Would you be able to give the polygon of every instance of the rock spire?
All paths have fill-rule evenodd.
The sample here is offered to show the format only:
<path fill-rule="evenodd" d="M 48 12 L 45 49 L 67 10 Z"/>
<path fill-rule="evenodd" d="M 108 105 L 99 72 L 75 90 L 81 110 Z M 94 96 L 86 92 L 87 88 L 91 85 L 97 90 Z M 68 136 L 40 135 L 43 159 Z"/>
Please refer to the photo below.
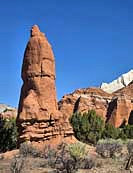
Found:
<path fill-rule="evenodd" d="M 54 55 L 51 46 L 48 41 L 44 34 L 40 31 L 38 26 L 34 25 L 31 30 L 30 39 L 28 43 L 24 54 L 24 58 L 22 68 L 22 73 L 23 85 L 21 90 L 21 94 L 19 104 L 17 120 L 17 123 L 19 131 L 19 140 L 18 138 L 19 143 L 26 141 L 29 141 L 33 143 L 46 143 L 50 144 L 54 143 L 55 144 L 65 140 L 69 142 L 74 141 L 72 128 L 70 125 L 67 117 L 63 117 L 62 113 L 58 111 L 57 101 L 56 97 L 55 78 L 55 64 Z"/>

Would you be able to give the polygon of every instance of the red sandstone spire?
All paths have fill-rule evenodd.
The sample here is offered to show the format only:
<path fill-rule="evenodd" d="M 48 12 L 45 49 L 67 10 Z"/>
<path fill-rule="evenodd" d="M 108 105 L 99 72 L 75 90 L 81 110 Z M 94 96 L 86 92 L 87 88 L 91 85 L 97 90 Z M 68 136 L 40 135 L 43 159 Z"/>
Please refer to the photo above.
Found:
<path fill-rule="evenodd" d="M 26 48 L 22 68 L 22 75 L 23 83 L 19 105 L 18 112 L 17 122 L 19 129 L 19 141 L 22 142 L 26 140 L 33 142 L 41 142 L 45 143 L 46 141 L 50 143 L 54 140 L 61 142 L 60 140 L 65 138 L 70 139 L 74 138 L 72 136 L 73 132 L 67 117 L 64 119 L 62 115 L 58 110 L 56 95 L 55 82 L 55 64 L 54 57 L 52 49 L 45 36 L 40 31 L 37 25 L 34 25 L 31 30 L 31 36 Z"/>

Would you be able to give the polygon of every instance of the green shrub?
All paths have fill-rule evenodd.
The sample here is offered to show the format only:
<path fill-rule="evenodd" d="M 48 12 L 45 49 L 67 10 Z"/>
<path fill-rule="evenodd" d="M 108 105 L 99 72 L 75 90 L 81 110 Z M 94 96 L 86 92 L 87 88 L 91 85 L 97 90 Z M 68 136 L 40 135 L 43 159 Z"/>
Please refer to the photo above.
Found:
<path fill-rule="evenodd" d="M 123 128 L 119 128 L 120 132 L 119 134 L 119 138 L 123 140 L 123 143 L 125 141 L 126 143 L 127 139 L 127 136 L 124 131 Z"/>
<path fill-rule="evenodd" d="M 79 142 L 72 144 L 69 145 L 69 151 L 72 158 L 74 158 L 74 160 L 79 160 L 84 158 L 86 153 L 85 144 L 83 144 Z"/>
<path fill-rule="evenodd" d="M 104 125 L 106 126 L 105 127 L 102 135 L 102 138 L 106 139 L 107 138 L 118 139 L 120 135 L 120 131 L 121 132 L 119 128 L 114 127 L 112 124 L 108 123 Z"/>
<path fill-rule="evenodd" d="M 83 114 L 76 112 L 78 113 L 73 114 L 70 120 L 71 124 L 72 124 L 73 128 L 76 138 L 83 142 L 87 143 L 91 143 L 96 144 L 99 139 L 101 139 L 104 128 L 104 121 L 99 115 L 98 116 L 94 110 L 90 110 L 92 111 L 88 111 L 88 113 L 83 113 Z"/>
<path fill-rule="evenodd" d="M 11 118 L 9 119 L 1 119 L 0 122 L 0 152 L 3 152 L 14 149 L 16 148 L 17 138 L 17 131 L 16 120 L 15 118 Z"/>
<path fill-rule="evenodd" d="M 123 133 L 125 134 L 126 138 L 131 139 L 133 139 L 133 125 L 128 125 L 130 124 L 126 125 L 123 127 Z"/>
<path fill-rule="evenodd" d="M 86 150 L 86 145 L 80 142 L 79 142 L 72 144 L 68 145 L 69 149 L 70 155 L 74 160 L 76 164 L 77 169 L 90 169 L 95 166 L 95 161 L 91 155 L 89 155 L 87 149 Z"/>

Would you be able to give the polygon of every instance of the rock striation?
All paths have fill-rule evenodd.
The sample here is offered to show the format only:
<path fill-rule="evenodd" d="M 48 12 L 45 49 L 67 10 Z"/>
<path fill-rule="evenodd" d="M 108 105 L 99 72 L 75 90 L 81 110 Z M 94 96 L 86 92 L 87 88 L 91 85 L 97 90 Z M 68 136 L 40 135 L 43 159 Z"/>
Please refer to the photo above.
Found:
<path fill-rule="evenodd" d="M 59 110 L 63 113 L 65 117 L 71 116 L 73 114 L 71 113 L 80 112 L 87 112 L 88 110 L 92 110 L 92 109 L 96 110 L 96 112 L 104 118 L 106 117 L 107 110 L 109 102 L 111 102 L 112 96 L 112 94 L 109 94 L 103 91 L 102 89 L 98 88 L 86 88 L 82 89 L 79 89 L 70 94 L 69 94 L 65 96 L 60 100 L 58 104 L 59 108 Z"/>
<path fill-rule="evenodd" d="M 93 88 L 79 89 L 70 94 L 67 95 L 62 98 L 58 103 L 59 109 L 64 115 L 66 117 L 70 117 L 73 113 L 78 112 L 86 112 L 89 110 L 95 110 L 97 114 L 103 118 L 105 122 L 109 122 L 115 126 L 115 127 L 119 127 L 124 123 L 126 123 L 133 124 L 133 82 L 130 83 L 130 84 L 123 88 L 111 94 L 107 93 L 101 89 L 99 88 Z"/>
<path fill-rule="evenodd" d="M 118 90 L 119 89 L 120 89 L 127 86 L 132 80 L 133 82 L 133 70 L 130 70 L 129 72 L 122 75 L 117 79 L 113 81 L 110 83 L 102 83 L 100 87 L 100 88 L 106 92 L 111 93 L 112 93 Z"/>
<path fill-rule="evenodd" d="M 46 144 L 46 143 L 51 144 L 56 144 L 62 141 L 66 141 L 70 142 L 74 141 L 73 132 L 72 128 L 69 123 L 68 117 L 63 117 L 62 113 L 58 109 L 57 101 L 56 97 L 55 78 L 55 64 L 54 55 L 51 46 L 48 41 L 46 37 L 39 29 L 37 25 L 34 25 L 31 30 L 31 35 L 24 54 L 24 58 L 22 68 L 22 73 L 23 85 L 21 90 L 21 94 L 19 103 L 17 119 L 17 123 L 19 131 L 19 140 L 18 138 L 19 143 L 26 141 L 30 141 L 31 143 Z"/>

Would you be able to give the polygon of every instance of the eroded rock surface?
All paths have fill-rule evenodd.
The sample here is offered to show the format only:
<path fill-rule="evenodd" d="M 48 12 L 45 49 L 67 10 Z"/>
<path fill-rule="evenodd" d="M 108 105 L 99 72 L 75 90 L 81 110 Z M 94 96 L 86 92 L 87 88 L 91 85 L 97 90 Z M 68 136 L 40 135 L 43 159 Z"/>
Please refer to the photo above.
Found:
<path fill-rule="evenodd" d="M 26 141 L 41 143 L 55 144 L 60 142 L 64 140 L 68 140 L 69 142 L 74 140 L 73 136 L 73 132 L 72 128 L 69 123 L 68 117 L 63 117 L 62 113 L 58 111 L 57 101 L 56 97 L 55 78 L 55 64 L 54 55 L 51 46 L 48 41 L 44 34 L 40 32 L 39 28 L 36 25 L 32 27 L 31 36 L 26 48 L 22 68 L 22 72 L 23 86 L 22 86 L 17 119 L 17 123 L 19 131 L 19 143 Z"/>
<path fill-rule="evenodd" d="M 79 112 L 86 112 L 93 109 L 100 115 L 105 119 L 107 111 L 108 105 L 108 104 L 111 100 L 112 99 L 112 95 L 105 92 L 102 89 L 98 88 L 87 88 L 85 89 L 79 89 L 70 94 L 67 95 L 62 98 L 60 102 L 59 100 L 58 106 L 59 104 L 59 110 L 67 117 L 72 115 L 72 113 Z"/>
<path fill-rule="evenodd" d="M 73 113 L 78 112 L 86 112 L 89 110 L 95 110 L 98 115 L 102 117 L 105 121 L 105 122 L 109 122 L 113 124 L 115 127 L 119 127 L 124 123 L 126 123 L 133 124 L 133 83 L 130 83 L 129 85 L 111 94 L 107 93 L 101 89 L 99 88 L 91 88 L 81 89 L 77 90 L 72 93 L 65 96 L 58 102 L 59 109 L 64 115 L 66 117 L 70 117 Z"/>

